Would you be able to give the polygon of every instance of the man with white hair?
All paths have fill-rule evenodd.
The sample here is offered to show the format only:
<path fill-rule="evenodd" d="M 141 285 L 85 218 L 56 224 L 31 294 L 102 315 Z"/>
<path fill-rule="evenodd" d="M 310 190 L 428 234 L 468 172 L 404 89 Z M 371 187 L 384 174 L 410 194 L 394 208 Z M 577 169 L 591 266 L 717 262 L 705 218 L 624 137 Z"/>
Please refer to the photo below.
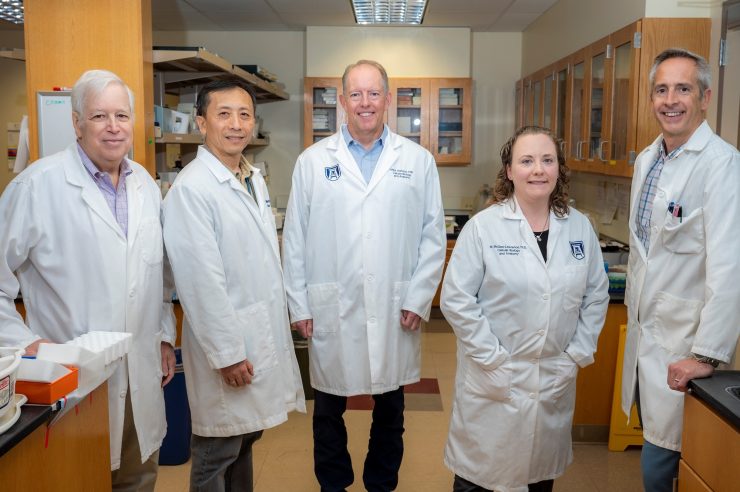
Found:
<path fill-rule="evenodd" d="M 131 350 L 108 381 L 112 481 L 114 490 L 153 490 L 156 479 L 158 454 L 166 429 L 162 388 L 174 375 L 174 317 L 163 287 L 163 244 L 160 220 L 161 193 L 146 169 L 126 157 L 133 143 L 133 94 L 123 81 L 110 71 L 92 70 L 84 73 L 72 89 L 73 122 L 78 141 L 59 153 L 41 159 L 17 176 L 0 196 L 0 346 L 25 346 L 27 354 L 35 354 L 41 342 L 62 343 L 93 330 L 125 332 L 133 334 Z M 21 290 L 27 314 L 26 324 L 15 309 L 14 301 Z"/>

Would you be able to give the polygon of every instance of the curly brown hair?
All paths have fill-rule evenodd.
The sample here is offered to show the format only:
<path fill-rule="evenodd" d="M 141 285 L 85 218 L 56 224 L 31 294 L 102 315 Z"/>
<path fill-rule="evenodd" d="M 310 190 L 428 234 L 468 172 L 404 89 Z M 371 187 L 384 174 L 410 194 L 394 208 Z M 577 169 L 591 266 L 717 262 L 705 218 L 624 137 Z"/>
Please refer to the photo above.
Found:
<path fill-rule="evenodd" d="M 562 217 L 569 212 L 568 202 L 569 180 L 570 171 L 566 164 L 561 143 L 548 128 L 536 126 L 524 126 L 519 128 L 509 140 L 502 146 L 500 154 L 503 165 L 499 172 L 494 186 L 491 204 L 500 203 L 510 199 L 514 193 L 514 185 L 507 175 L 507 170 L 511 167 L 513 146 L 521 135 L 535 135 L 540 134 L 547 135 L 553 142 L 556 148 L 557 159 L 559 166 L 558 178 L 554 189 L 550 196 L 549 202 L 550 208 L 558 217 Z"/>

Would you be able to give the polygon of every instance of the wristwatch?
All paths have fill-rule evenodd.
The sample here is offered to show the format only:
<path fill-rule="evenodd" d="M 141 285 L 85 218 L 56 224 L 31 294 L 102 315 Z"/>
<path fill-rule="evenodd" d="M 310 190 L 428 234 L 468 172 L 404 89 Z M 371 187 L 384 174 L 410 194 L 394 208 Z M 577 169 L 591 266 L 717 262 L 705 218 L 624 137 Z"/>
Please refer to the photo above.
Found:
<path fill-rule="evenodd" d="M 718 366 L 722 361 L 707 356 L 699 355 L 701 354 L 692 353 L 692 358 L 698 362 L 710 364 L 711 365 L 715 368 L 719 367 Z"/>

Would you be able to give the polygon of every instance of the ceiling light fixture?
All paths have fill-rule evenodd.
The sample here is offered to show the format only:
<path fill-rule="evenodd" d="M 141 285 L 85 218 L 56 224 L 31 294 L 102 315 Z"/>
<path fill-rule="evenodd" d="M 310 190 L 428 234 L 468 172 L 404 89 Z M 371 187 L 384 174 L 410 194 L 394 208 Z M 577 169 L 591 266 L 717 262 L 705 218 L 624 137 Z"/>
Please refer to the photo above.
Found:
<path fill-rule="evenodd" d="M 21 0 L 0 0 L 0 19 L 8 21 L 17 24 L 22 24 L 24 21 L 24 15 L 23 4 Z"/>
<path fill-rule="evenodd" d="M 353 8 L 356 22 L 361 25 L 380 24 L 394 24 L 417 25 L 421 25 L 426 10 L 427 0 L 350 0 Z"/>

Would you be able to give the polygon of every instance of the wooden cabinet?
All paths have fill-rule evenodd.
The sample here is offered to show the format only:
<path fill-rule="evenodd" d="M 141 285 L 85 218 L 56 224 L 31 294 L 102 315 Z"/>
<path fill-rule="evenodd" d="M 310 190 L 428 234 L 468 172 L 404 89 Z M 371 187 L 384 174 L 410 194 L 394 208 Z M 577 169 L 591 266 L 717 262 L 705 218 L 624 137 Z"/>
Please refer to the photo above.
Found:
<path fill-rule="evenodd" d="M 195 103 L 198 90 L 207 83 L 226 76 L 237 76 L 247 83 L 255 92 L 257 104 L 286 100 L 290 97 L 283 89 L 274 84 L 262 79 L 219 56 L 201 47 L 159 48 L 154 47 L 152 56 L 154 64 L 154 104 L 163 107 L 170 98 L 180 102 Z M 196 146 L 203 143 L 203 137 L 198 133 L 165 133 L 155 139 L 157 171 L 167 171 L 166 158 L 166 145 L 171 144 L 185 145 L 188 152 L 195 152 Z M 247 149 L 254 151 L 266 147 L 270 142 L 266 139 L 253 138 Z"/>
<path fill-rule="evenodd" d="M 738 491 L 736 472 L 740 463 L 740 432 L 703 401 L 692 394 L 687 394 L 684 403 L 684 420 L 682 440 L 682 454 L 679 468 L 678 485 L 678 492 L 710 491 L 719 492 Z"/>
<path fill-rule="evenodd" d="M 389 82 L 389 89 L 392 95 L 391 102 L 386 115 L 386 121 L 391 130 L 420 144 L 433 154 L 438 165 L 445 166 L 466 165 L 470 163 L 472 154 L 472 81 L 468 78 L 391 78 Z M 304 82 L 304 148 L 336 132 L 346 119 L 338 99 L 341 92 L 341 78 L 305 77 Z"/>
<path fill-rule="evenodd" d="M 338 131 L 341 125 L 346 122 L 344 111 L 338 99 L 341 92 L 341 78 L 321 78 L 305 77 L 304 82 L 304 149 L 324 138 L 333 134 Z"/>
<path fill-rule="evenodd" d="M 649 72 L 655 56 L 666 48 L 680 46 L 708 57 L 711 24 L 709 19 L 674 19 L 646 18 L 627 26 L 577 51 L 553 65 L 525 77 L 518 84 L 517 96 L 521 98 L 517 118 L 529 123 L 550 127 L 565 143 L 566 160 L 570 168 L 576 171 L 630 177 L 636 155 L 660 134 L 660 129 L 653 117 L 650 101 Z M 557 100 L 553 120 L 548 114 L 551 97 Z M 555 88 L 551 96 L 550 74 L 555 71 Z M 564 112 L 558 105 L 566 105 Z"/>
<path fill-rule="evenodd" d="M 388 124 L 391 130 L 414 141 L 424 147 L 430 150 L 430 83 L 429 79 L 411 78 L 398 78 L 389 80 L 391 95 L 391 103 L 388 110 Z"/>

